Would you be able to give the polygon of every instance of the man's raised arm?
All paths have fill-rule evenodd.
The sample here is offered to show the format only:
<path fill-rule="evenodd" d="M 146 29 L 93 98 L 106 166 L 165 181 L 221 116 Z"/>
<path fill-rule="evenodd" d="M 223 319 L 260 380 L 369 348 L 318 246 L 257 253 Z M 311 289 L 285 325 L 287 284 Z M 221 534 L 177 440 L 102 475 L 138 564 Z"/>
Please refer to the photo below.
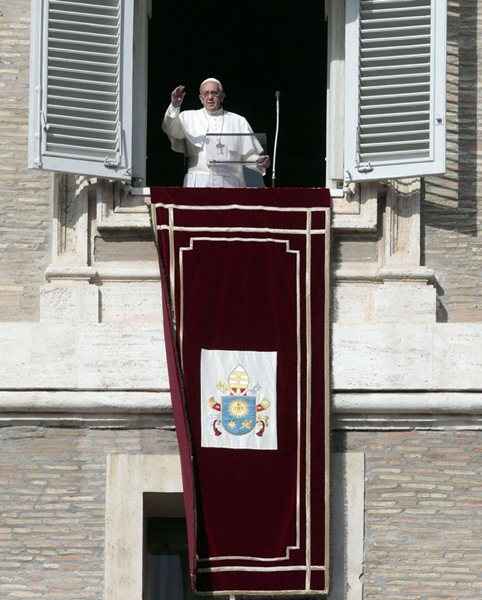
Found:
<path fill-rule="evenodd" d="M 179 120 L 180 108 L 185 96 L 185 86 L 179 85 L 171 92 L 171 102 L 166 111 L 163 119 L 162 128 L 169 138 L 180 139 L 184 139 L 185 133 L 180 118 Z"/>

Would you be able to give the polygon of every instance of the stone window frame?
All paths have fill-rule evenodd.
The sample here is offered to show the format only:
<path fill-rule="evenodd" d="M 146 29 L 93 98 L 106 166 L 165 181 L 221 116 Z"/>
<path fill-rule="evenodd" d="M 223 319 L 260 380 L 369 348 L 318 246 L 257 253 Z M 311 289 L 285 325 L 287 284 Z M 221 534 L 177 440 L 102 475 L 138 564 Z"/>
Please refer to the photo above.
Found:
<path fill-rule="evenodd" d="M 179 456 L 174 454 L 139 455 L 112 454 L 107 456 L 106 472 L 105 527 L 105 589 L 104 600 L 142 600 L 143 587 L 144 537 L 144 507 L 143 494 L 148 493 L 160 494 L 161 516 L 179 516 L 179 508 L 174 508 L 182 493 L 182 486 Z M 332 493 L 332 535 L 331 554 L 332 574 L 331 591 L 327 600 L 363 600 L 364 524 L 365 476 L 365 458 L 363 452 L 346 452 L 333 454 Z"/>

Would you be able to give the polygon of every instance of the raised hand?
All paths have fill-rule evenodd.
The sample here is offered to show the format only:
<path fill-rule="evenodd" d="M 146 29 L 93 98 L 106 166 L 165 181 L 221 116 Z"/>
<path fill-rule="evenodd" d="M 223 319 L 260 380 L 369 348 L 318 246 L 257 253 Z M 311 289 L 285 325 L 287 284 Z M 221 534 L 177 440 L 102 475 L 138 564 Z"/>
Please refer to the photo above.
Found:
<path fill-rule="evenodd" d="M 171 96 L 171 102 L 174 107 L 180 107 L 184 99 L 186 93 L 185 90 L 185 86 L 181 85 L 179 85 L 172 91 Z"/>

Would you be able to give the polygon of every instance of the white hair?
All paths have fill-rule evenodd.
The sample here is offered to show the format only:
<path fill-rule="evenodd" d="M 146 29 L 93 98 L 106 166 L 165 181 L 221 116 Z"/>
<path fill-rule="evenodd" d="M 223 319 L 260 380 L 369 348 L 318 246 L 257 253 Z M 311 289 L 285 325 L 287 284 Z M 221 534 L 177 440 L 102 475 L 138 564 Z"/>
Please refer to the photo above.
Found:
<path fill-rule="evenodd" d="M 219 87 L 221 91 L 225 91 L 224 90 L 222 83 L 217 79 L 212 77 L 209 77 L 202 81 L 199 88 L 201 90 L 204 85 L 208 83 L 216 83 Z"/>

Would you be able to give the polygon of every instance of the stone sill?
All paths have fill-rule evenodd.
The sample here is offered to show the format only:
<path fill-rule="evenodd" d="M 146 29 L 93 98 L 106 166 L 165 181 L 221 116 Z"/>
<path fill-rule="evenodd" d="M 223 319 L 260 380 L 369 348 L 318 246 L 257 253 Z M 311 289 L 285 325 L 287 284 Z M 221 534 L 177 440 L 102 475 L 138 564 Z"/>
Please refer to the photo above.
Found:
<path fill-rule="evenodd" d="M 129 282 L 144 281 L 159 281 L 160 277 L 158 264 L 153 262 L 136 262 L 136 261 L 120 263 L 113 261 L 111 262 L 98 263 L 93 267 L 50 265 L 46 270 L 45 275 L 47 282 L 52 282 L 83 281 L 89 283 L 100 281 L 125 281 Z"/>
<path fill-rule="evenodd" d="M 435 275 L 432 269 L 421 266 L 413 266 L 407 265 L 400 268 L 389 268 L 385 267 L 381 268 L 378 265 L 366 263 L 344 263 L 341 267 L 335 268 L 334 275 L 335 282 L 350 282 L 379 283 L 392 282 L 415 283 L 432 283 L 435 279 Z"/>
<path fill-rule="evenodd" d="M 120 263 L 114 261 L 109 263 L 97 263 L 91 267 L 87 267 L 71 265 L 51 265 L 46 269 L 45 276 L 47 281 L 84 281 L 89 282 L 110 280 L 115 281 L 160 281 L 158 263 L 134 262 L 130 263 L 126 262 Z M 435 279 L 434 271 L 425 267 L 408 267 L 397 269 L 380 268 L 376 265 L 364 263 L 347 263 L 340 267 L 334 269 L 334 282 L 367 283 L 385 283 L 392 282 L 415 283 L 432 283 Z"/>
<path fill-rule="evenodd" d="M 336 230 L 345 231 L 372 232 L 376 231 L 377 225 L 377 208 L 376 187 L 374 183 L 364 192 L 362 202 L 357 198 L 348 201 L 344 190 L 334 189 L 330 190 L 333 200 L 333 217 L 332 228 Z M 99 231 L 128 230 L 151 230 L 151 224 L 147 206 L 139 206 L 130 209 L 116 208 L 112 213 L 100 220 L 97 225 Z M 134 198 L 143 198 L 147 204 L 150 200 L 150 187 L 128 188 L 128 195 Z"/>

